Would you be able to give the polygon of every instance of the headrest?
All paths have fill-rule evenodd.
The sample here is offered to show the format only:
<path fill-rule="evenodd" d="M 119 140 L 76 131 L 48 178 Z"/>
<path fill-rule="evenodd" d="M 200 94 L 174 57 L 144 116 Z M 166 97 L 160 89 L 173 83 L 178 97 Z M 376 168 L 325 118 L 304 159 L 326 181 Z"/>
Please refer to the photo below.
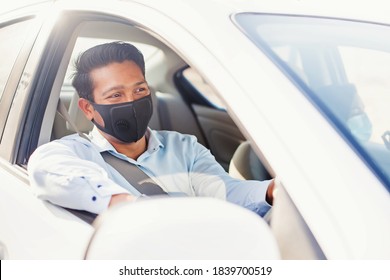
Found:
<path fill-rule="evenodd" d="M 249 141 L 245 141 L 239 145 L 234 154 L 230 162 L 229 169 L 229 173 L 232 177 L 245 180 L 265 180 L 270 179 L 270 175 L 251 147 Z"/>
<path fill-rule="evenodd" d="M 93 127 L 93 123 L 88 119 L 86 117 L 83 112 L 79 109 L 78 104 L 78 102 L 79 98 L 77 93 L 74 93 L 71 99 L 68 112 L 69 112 L 70 120 L 71 121 L 73 122 L 80 132 L 87 134 L 91 131 Z M 68 130 L 75 132 L 71 125 L 67 122 L 66 125 Z"/>
<path fill-rule="evenodd" d="M 352 84 L 344 84 L 340 85 L 335 85 L 325 86 L 318 88 L 313 92 L 318 96 L 339 120 L 343 122 L 349 119 L 349 117 L 355 113 L 356 111 L 360 112 L 364 112 L 364 107 L 363 103 L 361 99 L 357 93 L 356 87 Z"/>

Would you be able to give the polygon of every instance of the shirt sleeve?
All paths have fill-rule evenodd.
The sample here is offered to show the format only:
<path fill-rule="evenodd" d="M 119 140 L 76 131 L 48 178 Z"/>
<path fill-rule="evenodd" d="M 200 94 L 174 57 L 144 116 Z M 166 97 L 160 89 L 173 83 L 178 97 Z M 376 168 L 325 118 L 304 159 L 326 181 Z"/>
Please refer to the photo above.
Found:
<path fill-rule="evenodd" d="M 32 155 L 29 160 L 28 167 L 28 171 L 30 179 L 30 183 L 39 198 L 46 200 L 60 206 L 99 214 L 107 208 L 113 194 L 126 193 L 129 192 L 110 179 L 106 170 L 96 162 L 104 159 L 94 158 L 90 151 L 92 148 L 74 141 L 69 143 L 79 146 L 76 148 L 58 141 L 54 141 L 39 147 Z M 101 155 L 95 151 L 96 157 Z"/>
<path fill-rule="evenodd" d="M 208 149 L 196 142 L 194 145 L 194 161 L 191 172 L 191 181 L 196 194 L 199 196 L 209 196 L 226 199 L 228 201 L 242 206 L 263 216 L 267 213 L 271 206 L 266 201 L 266 193 L 270 180 L 262 181 L 237 179 L 230 176 L 215 159 Z"/>

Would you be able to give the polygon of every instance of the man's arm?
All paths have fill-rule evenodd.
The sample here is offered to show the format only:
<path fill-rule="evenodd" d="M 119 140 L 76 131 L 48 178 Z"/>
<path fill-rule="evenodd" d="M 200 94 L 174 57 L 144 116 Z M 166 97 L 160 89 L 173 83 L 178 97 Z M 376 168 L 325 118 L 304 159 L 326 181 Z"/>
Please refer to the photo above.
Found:
<path fill-rule="evenodd" d="M 33 154 L 30 158 L 28 165 L 28 170 L 31 184 L 35 189 L 38 197 L 64 207 L 86 211 L 98 214 L 105 210 L 110 204 L 113 205 L 123 198 L 125 193 L 127 197 L 126 200 L 130 200 L 131 196 L 126 190 L 111 180 L 105 167 L 105 163 L 98 152 L 92 152 L 90 146 L 70 141 L 56 141 L 40 146 Z M 112 197 L 112 196 L 122 194 L 121 196 Z"/>
<path fill-rule="evenodd" d="M 212 196 L 222 198 L 251 210 L 263 216 L 271 207 L 273 200 L 273 195 L 274 181 L 272 180 L 261 181 L 249 180 L 241 180 L 233 178 L 224 170 L 211 154 L 209 150 L 197 143 L 194 144 L 195 157 L 194 164 L 191 171 L 191 181 L 197 195 L 202 196 Z"/>
<path fill-rule="evenodd" d="M 111 199 L 109 203 L 108 207 L 111 207 L 120 203 L 129 202 L 134 202 L 136 199 L 136 197 L 132 195 L 126 193 L 122 193 L 120 194 L 116 194 L 111 196 Z"/>

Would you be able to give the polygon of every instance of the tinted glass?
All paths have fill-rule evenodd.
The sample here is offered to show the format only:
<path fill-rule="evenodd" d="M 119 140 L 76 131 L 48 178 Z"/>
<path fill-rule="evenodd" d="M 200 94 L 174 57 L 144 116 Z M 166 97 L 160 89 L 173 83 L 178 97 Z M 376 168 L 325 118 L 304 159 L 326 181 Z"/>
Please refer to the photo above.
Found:
<path fill-rule="evenodd" d="M 357 153 L 387 186 L 390 191 L 390 37 L 390 27 L 386 25 L 327 18 L 256 14 L 238 14 L 236 19 L 242 31 L 280 67 L 293 81 L 300 89 L 327 118 Z"/>

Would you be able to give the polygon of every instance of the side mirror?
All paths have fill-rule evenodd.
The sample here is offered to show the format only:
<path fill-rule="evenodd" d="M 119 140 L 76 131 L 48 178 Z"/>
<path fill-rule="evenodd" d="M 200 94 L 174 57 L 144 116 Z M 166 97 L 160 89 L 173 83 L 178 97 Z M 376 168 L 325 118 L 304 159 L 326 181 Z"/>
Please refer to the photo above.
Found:
<path fill-rule="evenodd" d="M 276 241 L 267 223 L 260 217 L 248 210 L 228 202 L 211 198 L 182 198 L 157 198 L 119 205 L 110 209 L 96 220 L 94 224 L 96 231 L 91 241 L 86 254 L 86 259 L 123 259 L 146 260 L 181 259 L 185 260 L 192 259 L 235 259 L 279 259 L 280 256 Z"/>

